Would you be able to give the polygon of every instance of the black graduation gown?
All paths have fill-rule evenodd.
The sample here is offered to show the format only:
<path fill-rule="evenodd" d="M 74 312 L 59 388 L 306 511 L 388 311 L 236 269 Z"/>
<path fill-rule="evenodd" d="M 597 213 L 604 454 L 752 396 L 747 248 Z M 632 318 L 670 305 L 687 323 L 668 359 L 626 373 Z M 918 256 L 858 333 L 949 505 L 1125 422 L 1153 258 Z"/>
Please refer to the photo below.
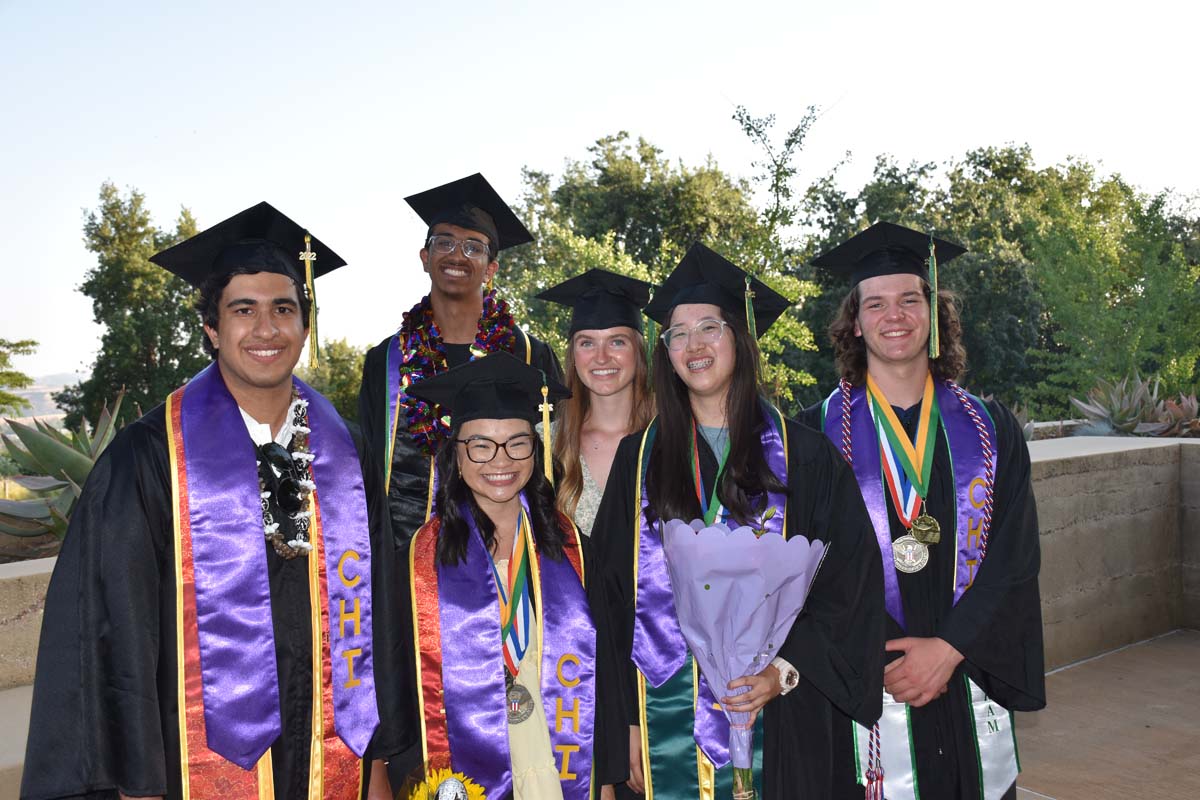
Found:
<path fill-rule="evenodd" d="M 928 566 L 915 574 L 898 573 L 907 631 L 887 615 L 887 639 L 909 636 L 942 638 L 966 657 L 954 672 L 948 693 L 911 713 L 921 800 L 937 800 L 980 796 L 977 760 L 963 676 L 969 676 L 990 698 L 1011 711 L 1033 711 L 1045 706 L 1044 665 L 1038 575 L 1040 563 L 1037 514 L 1031 484 L 1030 460 L 1020 426 L 1010 412 L 995 400 L 985 402 L 995 424 L 999 459 L 996 473 L 993 519 L 986 556 L 974 580 L 957 605 L 952 605 L 955 563 L 953 538 L 955 490 L 944 430 L 938 434 L 926 507 L 941 525 L 942 541 L 931 548 Z M 855 786 L 853 752 L 849 719 L 841 717 L 838 728 L 838 798 L 862 798 L 862 786 Z M 897 410 L 911 438 L 915 433 L 919 409 Z M 821 430 L 821 404 L 804 411 L 802 421 Z M 893 540 L 906 534 L 889 499 L 888 506 Z M 889 662 L 900 655 L 887 655 Z"/>
<path fill-rule="evenodd" d="M 37 661 L 31 719 L 21 793 L 25 800 L 72 797 L 116 798 L 119 791 L 131 796 L 181 797 L 178 714 L 172 497 L 164 406 L 160 405 L 119 432 L 93 468 L 74 512 L 49 585 Z M 309 608 L 307 558 L 283 560 L 264 539 L 267 556 L 283 733 L 271 748 L 277 799 L 307 796 L 311 699 L 311 624 L 308 615 L 289 610 Z M 364 461 L 372 551 L 374 667 L 381 722 L 371 745 L 371 754 L 384 758 L 400 749 L 393 721 L 399 714 L 394 689 L 380 677 L 391 674 L 394 630 L 392 588 L 393 546 L 375 470 Z M 367 455 L 355 426 L 349 426 L 361 459 Z"/>
<path fill-rule="evenodd" d="M 787 529 L 790 535 L 798 534 L 828 542 L 829 550 L 815 578 L 807 603 L 778 654 L 797 669 L 801 677 L 798 687 L 765 705 L 763 755 L 763 800 L 822 799 L 828 797 L 833 776 L 831 771 L 834 710 L 872 724 L 881 712 L 881 694 L 871 688 L 882 683 L 882 647 L 884 632 L 881 562 L 862 499 L 850 470 L 824 436 L 787 419 L 788 475 Z M 626 437 L 619 446 L 592 532 L 612 583 L 609 593 L 616 642 L 624 670 L 630 726 L 639 724 L 635 668 L 631 660 L 634 622 L 633 529 L 638 476 L 637 459 L 642 433 Z M 701 472 L 706 486 L 713 486 L 718 466 L 716 458 L 702 437 L 699 442 Z M 618 796 L 634 797 L 625 787 L 618 787 Z"/>
<path fill-rule="evenodd" d="M 597 786 L 624 782 L 628 776 L 628 736 L 624 700 L 623 673 L 617 660 L 612 628 L 608 615 L 610 605 L 606 594 L 610 581 L 606 580 L 589 537 L 579 534 L 585 570 L 587 599 L 597 631 L 596 693 L 593 756 Z M 399 649 L 390 661 L 398 665 L 393 688 L 402 699 L 403 714 L 396 724 L 405 751 L 388 763 L 393 790 L 400 791 L 407 780 L 423 769 L 421 734 L 417 696 L 416 662 L 410 580 L 408 565 L 410 539 L 404 543 L 400 553 L 396 596 L 404 606 L 398 614 L 399 635 L 392 640 Z"/>
<path fill-rule="evenodd" d="M 424 524 L 429 484 L 430 460 L 415 445 L 405 429 L 403 418 L 397 428 L 393 453 L 388 499 L 391 527 L 398 549 Z M 389 394 L 387 367 L 388 351 L 393 337 L 389 336 L 369 351 L 365 359 L 359 397 L 359 420 L 363 434 L 375 462 L 382 471 L 386 463 L 391 427 L 387 406 Z M 562 371 L 556 356 L 549 346 L 532 336 L 528 336 L 532 365 L 544 371 L 546 375 L 561 381 Z M 446 346 L 448 365 L 454 367 L 467 362 L 470 357 L 468 344 Z M 525 359 L 525 336 L 517 332 L 514 356 Z"/>

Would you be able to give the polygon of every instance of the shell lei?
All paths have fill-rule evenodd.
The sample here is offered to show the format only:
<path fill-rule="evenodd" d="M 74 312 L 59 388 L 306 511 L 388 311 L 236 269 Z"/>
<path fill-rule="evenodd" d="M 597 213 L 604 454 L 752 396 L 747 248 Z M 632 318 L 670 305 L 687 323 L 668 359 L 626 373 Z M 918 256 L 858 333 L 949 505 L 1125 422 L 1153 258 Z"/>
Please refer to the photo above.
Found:
<path fill-rule="evenodd" d="M 430 298 L 426 296 L 404 315 L 400 331 L 404 355 L 399 371 L 403 405 L 408 425 L 408 431 L 414 442 L 425 454 L 432 455 L 450 430 L 449 420 L 439 405 L 427 403 L 407 395 L 410 386 L 447 369 L 448 365 L 444 341 L 434 319 Z M 477 335 L 470 348 L 472 360 L 497 351 L 514 352 L 516 339 L 515 323 L 505 302 L 492 289 L 484 295 Z"/>

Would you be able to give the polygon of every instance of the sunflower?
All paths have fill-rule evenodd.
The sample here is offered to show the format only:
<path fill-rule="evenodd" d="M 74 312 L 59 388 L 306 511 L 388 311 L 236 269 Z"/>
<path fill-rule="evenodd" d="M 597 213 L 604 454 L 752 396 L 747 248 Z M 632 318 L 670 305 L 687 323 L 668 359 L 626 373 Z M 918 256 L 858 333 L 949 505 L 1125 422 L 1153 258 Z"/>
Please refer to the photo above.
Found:
<path fill-rule="evenodd" d="M 486 800 L 484 789 L 463 774 L 454 772 L 449 769 L 433 769 L 428 772 L 425 781 L 417 786 L 409 796 L 409 800 Z"/>

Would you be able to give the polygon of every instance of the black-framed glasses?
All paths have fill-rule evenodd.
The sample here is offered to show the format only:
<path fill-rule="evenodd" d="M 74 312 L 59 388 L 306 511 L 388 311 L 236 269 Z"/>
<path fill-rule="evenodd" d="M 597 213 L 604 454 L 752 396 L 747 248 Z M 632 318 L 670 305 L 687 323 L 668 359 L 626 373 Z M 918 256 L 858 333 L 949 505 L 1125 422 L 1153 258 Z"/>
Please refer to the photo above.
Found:
<path fill-rule="evenodd" d="M 266 470 L 269 486 L 282 511 L 288 514 L 295 514 L 303 510 L 304 500 L 300 473 L 291 455 L 286 448 L 276 442 L 271 442 L 258 448 L 259 458 L 274 469 Z"/>
<path fill-rule="evenodd" d="M 459 444 L 464 445 L 469 460 L 475 463 L 489 463 L 494 459 L 500 449 L 504 450 L 508 458 L 514 461 L 521 461 L 526 460 L 534 454 L 534 441 L 531 434 L 519 434 L 502 443 L 482 436 L 454 440 Z"/>
<path fill-rule="evenodd" d="M 426 244 L 431 250 L 442 255 L 449 255 L 459 248 L 466 258 L 473 260 L 486 260 L 490 253 L 489 244 L 473 239 L 457 239 L 451 236 L 436 234 L 429 237 Z"/>
<path fill-rule="evenodd" d="M 679 352 L 686 348 L 690 340 L 694 336 L 703 344 L 714 344 L 722 338 L 728 325 L 726 321 L 713 318 L 707 318 L 700 321 L 690 329 L 681 324 L 672 326 L 663 331 L 660 336 L 668 351 Z"/>

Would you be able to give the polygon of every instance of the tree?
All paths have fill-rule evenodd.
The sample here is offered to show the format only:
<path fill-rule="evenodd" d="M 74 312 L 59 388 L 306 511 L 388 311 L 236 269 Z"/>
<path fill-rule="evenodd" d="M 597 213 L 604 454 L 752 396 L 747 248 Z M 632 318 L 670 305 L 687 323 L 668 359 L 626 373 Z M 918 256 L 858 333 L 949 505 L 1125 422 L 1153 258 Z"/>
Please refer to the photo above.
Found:
<path fill-rule="evenodd" d="M 28 355 L 33 353 L 38 343 L 32 340 L 11 341 L 0 338 L 0 415 L 17 415 L 20 411 L 31 406 L 27 399 L 5 390 L 25 388 L 33 384 L 33 379 L 12 367 L 11 359 L 12 355 Z"/>
<path fill-rule="evenodd" d="M 318 366 L 311 370 L 303 368 L 297 370 L 297 375 L 303 380 L 326 397 L 343 417 L 353 420 L 358 416 L 358 397 L 366 349 L 353 347 L 344 339 L 325 342 L 321 347 L 321 358 Z"/>
<path fill-rule="evenodd" d="M 569 161 L 557 186 L 548 174 L 525 169 L 524 215 L 535 233 L 536 242 L 504 258 L 499 282 L 517 317 L 536 335 L 564 351 L 567 314 L 562 308 L 533 299 L 538 292 L 594 266 L 658 283 L 670 272 L 693 242 L 702 241 L 793 300 L 804 294 L 802 284 L 784 271 L 784 248 L 773 239 L 774 228 L 754 209 L 750 184 L 725 174 L 711 158 L 698 168 L 672 162 L 644 138 L 632 141 L 627 132 L 601 138 L 589 149 L 589 161 Z M 762 338 L 763 350 L 771 354 L 811 346 L 811 335 L 790 313 Z M 776 358 L 768 361 L 767 378 L 782 401 L 791 400 L 793 386 L 812 379 Z"/>
<path fill-rule="evenodd" d="M 125 408 L 148 408 L 155 405 L 210 361 L 201 348 L 202 328 L 192 305 L 195 291 L 184 281 L 149 262 L 151 255 L 196 233 L 196 223 L 188 209 L 182 209 L 173 230 L 162 230 L 153 225 L 142 194 L 133 188 L 124 199 L 112 183 L 101 185 L 98 209 L 85 212 L 84 238 L 87 248 L 97 256 L 97 264 L 87 271 L 80 291 L 92 299 L 94 320 L 104 327 L 100 350 L 88 379 L 53 395 L 55 400 L 67 414 L 66 425 L 75 428 L 84 417 L 92 417 L 124 387 L 130 401 Z"/>

